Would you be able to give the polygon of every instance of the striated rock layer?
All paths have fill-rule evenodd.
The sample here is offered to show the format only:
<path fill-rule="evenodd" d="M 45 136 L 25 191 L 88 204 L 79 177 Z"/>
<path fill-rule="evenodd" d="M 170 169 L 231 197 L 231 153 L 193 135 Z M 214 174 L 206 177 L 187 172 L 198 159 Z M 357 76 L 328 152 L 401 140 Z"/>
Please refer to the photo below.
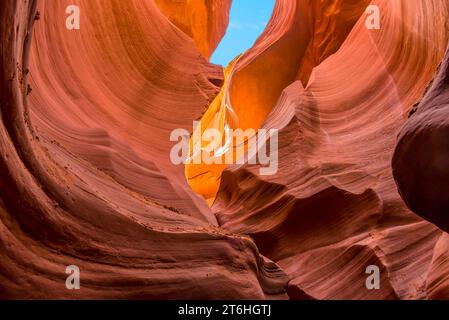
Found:
<path fill-rule="evenodd" d="M 262 253 L 279 264 L 289 277 L 288 292 L 291 298 L 342 299 L 419 299 L 436 297 L 433 287 L 428 289 L 428 281 L 447 274 L 448 270 L 444 265 L 432 262 L 443 244 L 435 245 L 443 233 L 433 225 L 421 219 L 408 210 L 397 192 L 390 164 L 397 134 L 403 125 L 413 104 L 420 100 L 428 84 L 433 78 L 448 42 L 448 31 L 446 27 L 449 11 L 449 5 L 444 1 L 372 1 L 382 14 L 381 30 L 367 30 L 364 18 L 359 19 L 337 52 L 320 63 L 313 71 L 309 79 L 301 77 L 286 88 L 261 127 L 279 129 L 279 170 L 275 176 L 262 176 L 259 172 L 260 165 L 233 165 L 223 172 L 217 197 L 212 207 L 222 227 L 231 231 L 251 235 Z M 370 265 L 377 265 L 381 271 L 380 290 L 366 290 L 366 268 Z M 253 64 L 263 55 L 255 56 Z"/>
<path fill-rule="evenodd" d="M 394 175 L 403 199 L 411 209 L 422 217 L 434 223 L 442 229 L 449 233 L 449 199 L 446 194 L 449 189 L 449 169 L 447 165 L 449 158 L 449 145 L 448 141 L 449 125 L 449 46 L 445 56 L 440 66 L 439 71 L 421 102 L 413 109 L 408 120 L 399 135 L 392 163 Z"/>
<path fill-rule="evenodd" d="M 226 30 L 231 0 L 57 0 L 0 1 L 1 74 L 0 79 L 0 298 L 103 299 L 449 299 L 449 241 L 445 197 L 445 107 L 447 101 L 448 43 L 449 3 L 445 0 L 278 0 L 269 24 L 254 46 L 225 69 L 207 62 Z M 177 166 L 170 161 L 171 131 L 181 128 L 191 132 L 194 119 L 210 128 L 279 129 L 278 170 L 274 175 L 261 175 L 259 164 Z M 74 3 L 81 9 L 81 30 L 67 30 L 65 8 Z M 370 4 L 380 7 L 381 29 L 367 30 L 365 8 Z M 67 290 L 65 284 L 69 264 L 81 269 L 81 290 Z M 380 270 L 380 290 L 366 289 L 366 267 L 375 264 Z"/>
<path fill-rule="evenodd" d="M 173 23 L 193 39 L 203 56 L 209 59 L 219 44 L 224 31 L 227 27 L 229 20 L 229 13 L 232 0 L 183 0 L 179 1 L 155 0 L 161 11 Z"/>
<path fill-rule="evenodd" d="M 186 298 L 222 298 L 231 299 L 284 297 L 286 277 L 276 264 L 261 256 L 253 241 L 246 236 L 231 234 L 217 227 L 215 219 L 205 204 L 187 188 L 182 176 L 183 168 L 170 167 L 165 151 L 170 146 L 166 136 L 173 127 L 187 126 L 190 119 L 198 117 L 218 88 L 209 80 L 220 78 L 220 72 L 200 55 L 193 41 L 169 22 L 151 1 L 76 1 L 84 15 L 81 31 L 72 33 L 65 30 L 64 13 L 69 1 L 21 1 L 0 2 L 0 32 L 3 43 L 2 51 L 0 150 L 1 157 L 0 208 L 0 298 L 139 298 L 143 299 Z M 77 265 L 81 271 L 81 290 L 67 290 L 65 286 L 67 265 Z M 37 5 L 40 15 L 31 38 Z M 27 83 L 32 85 L 33 91 L 27 96 Z"/>
<path fill-rule="evenodd" d="M 444 231 L 449 232 L 449 205 L 447 194 L 449 187 L 449 172 L 447 164 L 449 160 L 449 148 L 448 144 L 449 130 L 449 47 L 437 74 L 423 99 L 413 109 L 408 120 L 399 135 L 392 163 L 394 175 L 401 195 L 405 202 L 412 210 L 423 218 L 433 223 Z M 435 247 L 426 288 L 430 298 L 445 299 L 449 298 L 449 274 L 448 269 L 449 235 L 444 232 Z"/>
<path fill-rule="evenodd" d="M 232 114 L 220 120 L 220 132 L 228 124 L 231 129 L 258 129 L 266 117 L 271 111 L 282 90 L 294 81 L 300 79 L 303 83 L 307 83 L 312 69 L 337 50 L 368 5 L 369 0 L 335 1 L 295 0 L 293 1 L 277 1 L 272 17 L 263 33 L 253 47 L 237 59 L 229 72 L 229 83 L 222 94 L 217 97 L 221 101 L 213 101 L 221 107 L 213 112 L 219 117 L 225 107 L 232 109 Z M 226 165 L 213 165 L 209 166 L 193 164 L 187 167 L 186 175 L 193 190 L 212 202 L 219 187 L 221 174 Z M 217 121 L 207 113 L 202 120 L 204 129 L 209 127 L 207 122 Z"/>

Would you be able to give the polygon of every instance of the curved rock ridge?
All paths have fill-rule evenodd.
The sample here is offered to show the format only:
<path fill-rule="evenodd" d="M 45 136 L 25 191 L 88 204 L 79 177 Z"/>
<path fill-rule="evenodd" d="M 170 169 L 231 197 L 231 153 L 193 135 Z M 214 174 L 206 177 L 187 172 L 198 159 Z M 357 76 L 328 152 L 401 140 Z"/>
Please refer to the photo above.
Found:
<path fill-rule="evenodd" d="M 399 134 L 392 163 L 394 175 L 401 195 L 411 210 L 427 220 L 435 224 L 445 231 L 449 233 L 449 201 L 446 194 L 449 187 L 449 170 L 447 166 L 449 158 L 449 146 L 448 142 L 449 124 L 448 120 L 449 110 L 449 47 L 440 66 L 439 71 L 428 90 L 424 98 L 415 107 L 412 111 L 409 119 Z"/>
<path fill-rule="evenodd" d="M 219 44 L 225 32 L 229 22 L 229 11 L 233 0 L 185 0 L 177 1 L 155 0 L 162 13 L 173 23 L 188 35 L 194 40 L 199 50 L 208 61 Z"/>
<path fill-rule="evenodd" d="M 223 130 L 227 126 L 231 129 L 258 129 L 275 104 L 283 89 L 297 79 L 307 84 L 312 69 L 332 54 L 337 51 L 369 3 L 369 0 L 362 0 L 340 1 L 291 0 L 276 2 L 273 14 L 265 30 L 252 48 L 245 52 L 228 66 L 227 86 L 222 88 L 223 93 L 218 96 L 202 119 L 202 126 L 203 130 L 210 127 L 216 117 L 220 119 L 220 124 L 216 127 L 224 135 Z M 219 165 L 189 164 L 186 170 L 186 175 L 194 191 L 204 196 L 212 204 L 219 186 L 221 173 L 227 165 Z M 210 113 L 216 114 L 215 118 Z"/>
<path fill-rule="evenodd" d="M 444 162 L 449 53 L 449 3 L 445 0 L 278 0 L 271 20 L 255 45 L 224 69 L 207 61 L 225 32 L 229 17 L 230 0 L 21 0 L 0 2 L 1 73 L 0 88 L 0 299 L 449 299 L 448 252 Z M 249 163 L 252 140 L 244 140 L 244 164 L 209 166 L 175 165 L 169 155 L 176 142 L 169 139 L 175 129 L 191 130 L 193 120 L 224 133 L 228 128 L 278 130 L 277 171 L 270 175 L 261 175 L 261 165 Z M 67 6 L 75 4 L 81 11 L 81 29 L 66 29 Z M 66 267 L 77 266 L 81 272 L 80 290 L 68 290 Z M 367 5 L 377 6 L 381 14 L 380 29 L 367 29 Z M 379 288 L 372 290 L 366 285 L 371 267 L 379 271 Z M 275 143 L 275 136 L 269 135 L 256 147 L 260 150 Z"/>
<path fill-rule="evenodd" d="M 214 223 L 214 219 L 207 207 L 199 197 L 191 191 L 185 180 L 182 168 L 171 163 L 169 156 L 172 143 L 169 138 L 171 131 L 177 128 L 192 129 L 192 119 L 198 118 L 219 90 L 215 83 L 223 77 L 220 68 L 210 64 L 199 54 L 193 41 L 164 17 L 152 1 L 114 1 L 107 5 L 102 1 L 82 1 L 78 3 L 82 16 L 80 30 L 70 31 L 65 28 L 65 10 L 70 1 L 59 1 L 52 3 L 41 1 L 37 5 L 41 16 L 34 31 L 30 60 L 30 86 L 37 89 L 28 99 L 34 128 L 45 137 L 56 141 L 76 153 L 99 149 L 94 165 L 102 167 L 109 161 L 111 166 L 130 168 L 117 171 L 116 176 L 134 187 L 135 191 L 152 194 L 154 200 L 165 205 L 175 206 L 183 212 Z M 135 155 L 109 149 L 113 139 L 129 146 L 135 151 Z M 45 66 L 52 66 L 56 72 L 48 72 Z M 100 11 L 103 23 L 98 23 L 97 15 Z M 140 180 L 140 173 L 144 174 L 147 180 Z M 150 165 L 140 165 L 145 161 L 154 163 Z M 132 176 L 123 175 L 128 170 Z M 117 163 L 119 157 L 123 163 Z M 76 145 L 83 146 L 83 151 Z M 143 188 L 135 189 L 140 184 Z"/>
<path fill-rule="evenodd" d="M 372 1 L 383 12 L 381 30 L 367 30 L 364 17 L 358 21 L 338 51 L 315 68 L 306 87 L 299 80 L 287 87 L 261 127 L 279 129 L 279 170 L 274 176 L 263 176 L 259 174 L 260 165 L 233 165 L 222 173 L 220 187 L 212 209 L 216 213 L 220 226 L 233 232 L 248 234 L 252 237 L 263 254 L 279 264 L 289 277 L 288 291 L 291 298 L 340 299 L 419 299 L 439 297 L 449 298 L 441 281 L 448 272 L 441 260 L 442 244 L 435 246 L 442 232 L 434 226 L 410 212 L 397 192 L 390 164 L 394 149 L 396 136 L 407 119 L 407 114 L 414 104 L 421 99 L 443 56 L 448 43 L 449 35 L 446 25 L 449 5 L 444 1 L 379 1 Z M 374 265 L 380 269 L 380 290 L 367 290 L 365 283 L 367 278 L 366 267 Z"/>
<path fill-rule="evenodd" d="M 429 275 L 427 282 L 426 289 L 428 293 L 429 298 L 437 300 L 448 299 L 449 293 L 449 275 L 447 271 L 449 259 L 448 255 L 449 241 L 449 235 L 446 233 L 442 233 L 441 237 L 434 248 L 434 253 L 431 265 L 428 273 Z"/>
<path fill-rule="evenodd" d="M 0 186 L 0 298 L 82 298 L 113 298 L 162 299 L 191 298 L 256 299 L 285 297 L 286 275 L 276 264 L 261 256 L 253 241 L 246 236 L 231 234 L 216 227 L 216 221 L 205 204 L 188 189 L 180 171 L 170 168 L 164 149 L 170 148 L 165 135 L 174 127 L 187 125 L 187 119 L 198 117 L 218 88 L 208 80 L 221 74 L 201 57 L 193 41 L 161 15 L 152 1 L 77 1 L 83 15 L 81 30 L 71 33 L 65 29 L 64 13 L 69 1 L 21 1 L 0 2 L 0 34 L 3 42 L 1 63 Z M 68 265 L 77 265 L 81 271 L 81 290 L 68 290 L 65 284 Z M 183 100 L 184 108 L 178 106 Z"/>

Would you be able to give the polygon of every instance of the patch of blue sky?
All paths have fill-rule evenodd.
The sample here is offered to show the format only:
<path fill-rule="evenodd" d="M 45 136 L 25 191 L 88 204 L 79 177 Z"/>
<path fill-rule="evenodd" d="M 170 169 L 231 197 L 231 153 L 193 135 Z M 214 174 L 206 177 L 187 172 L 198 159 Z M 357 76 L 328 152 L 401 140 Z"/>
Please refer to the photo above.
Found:
<path fill-rule="evenodd" d="M 226 66 L 237 56 L 253 46 L 254 43 L 264 30 L 272 14 L 275 3 L 275 0 L 233 0 L 231 9 L 229 26 L 225 35 L 211 58 L 211 62 L 220 65 Z"/>

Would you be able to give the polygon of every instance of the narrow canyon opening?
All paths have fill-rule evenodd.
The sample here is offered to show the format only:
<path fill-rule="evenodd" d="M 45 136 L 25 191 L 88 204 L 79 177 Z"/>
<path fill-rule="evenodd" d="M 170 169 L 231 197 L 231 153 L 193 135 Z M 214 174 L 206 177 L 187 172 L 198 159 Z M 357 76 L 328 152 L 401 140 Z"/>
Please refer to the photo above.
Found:
<path fill-rule="evenodd" d="M 81 16 L 80 29 L 67 29 L 65 12 L 70 1 L 21 0 L 0 2 L 0 37 L 3 49 L 0 89 L 0 299 L 220 299 L 355 299 L 440 299 L 449 297 L 449 228 L 444 209 L 445 173 L 432 159 L 446 157 L 447 109 L 449 94 L 447 85 L 449 1 L 445 0 L 277 0 L 272 17 L 256 43 L 224 68 L 209 62 L 227 28 L 232 0 L 108 0 L 76 0 Z M 181 128 L 188 141 L 193 122 L 201 119 L 202 128 L 193 130 L 194 134 L 211 127 L 225 133 L 227 128 L 250 129 L 276 128 L 279 132 L 279 171 L 266 179 L 249 163 L 239 166 L 187 165 L 171 161 L 171 133 Z M 67 266 L 80 266 L 82 290 L 67 290 Z M 380 30 L 366 28 L 367 5 L 376 5 L 382 18 Z M 377 267 L 379 290 L 366 285 L 372 267 Z"/>
<path fill-rule="evenodd" d="M 226 33 L 220 42 L 217 48 L 211 56 L 211 62 L 226 67 L 235 58 L 253 46 L 264 30 L 273 13 L 275 0 L 237 0 L 232 2 L 230 13 L 229 24 Z"/>
<path fill-rule="evenodd" d="M 224 66 L 224 82 L 219 93 L 209 106 L 192 135 L 189 146 L 189 159 L 185 169 L 186 178 L 193 191 L 205 198 L 208 204 L 212 205 L 219 187 L 222 173 L 230 163 L 228 159 L 233 159 L 232 163 L 244 156 L 250 145 L 249 140 L 255 138 L 254 134 L 238 134 L 232 138 L 228 133 L 233 130 L 246 129 L 258 130 L 260 123 L 253 123 L 243 129 L 240 123 L 248 123 L 247 119 L 242 118 L 233 108 L 229 94 L 231 79 L 240 58 L 254 47 L 256 43 L 262 36 L 274 11 L 276 0 L 270 0 L 261 1 L 253 0 L 245 1 L 233 1 L 231 7 L 228 27 L 226 33 L 211 57 L 211 63 Z M 210 129 L 219 131 L 220 137 L 212 142 L 202 140 L 203 134 Z M 205 154 L 213 160 L 213 164 L 206 164 L 202 161 Z M 200 139 L 195 141 L 195 136 Z"/>

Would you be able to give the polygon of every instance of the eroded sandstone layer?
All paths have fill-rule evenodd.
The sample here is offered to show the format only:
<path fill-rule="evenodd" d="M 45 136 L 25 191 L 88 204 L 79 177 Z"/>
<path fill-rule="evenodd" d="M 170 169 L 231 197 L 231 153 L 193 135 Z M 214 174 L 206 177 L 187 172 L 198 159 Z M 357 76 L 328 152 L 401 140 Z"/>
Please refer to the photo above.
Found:
<path fill-rule="evenodd" d="M 399 136 L 393 159 L 393 168 L 400 192 L 406 202 L 412 210 L 424 218 L 434 223 L 442 229 L 449 233 L 449 198 L 446 193 L 449 188 L 449 169 L 448 165 L 449 155 L 449 142 L 447 133 L 449 133 L 449 120 L 447 116 L 449 111 L 449 46 L 445 56 L 439 67 L 439 71 L 421 102 L 411 111 L 410 116 Z"/>
<path fill-rule="evenodd" d="M 138 298 L 142 299 L 187 298 L 224 298 L 228 299 L 285 297 L 286 276 L 275 263 L 261 256 L 253 241 L 248 236 L 231 234 L 219 228 L 207 205 L 187 187 L 182 168 L 170 166 L 167 154 L 170 128 L 188 126 L 191 119 L 198 118 L 218 89 L 211 79 L 221 79 L 221 71 L 203 58 L 191 39 L 167 20 L 152 1 L 76 1 L 84 15 L 80 32 L 70 33 L 65 28 L 65 8 L 72 1 L 4 1 L 0 3 L 2 51 L 0 151 L 1 155 L 0 206 L 0 298 Z M 67 265 L 77 265 L 81 271 L 81 290 L 66 290 Z M 35 22 L 36 6 L 41 18 Z M 27 96 L 28 83 L 34 90 Z"/>
<path fill-rule="evenodd" d="M 449 299 L 449 227 L 445 200 L 447 145 L 445 138 L 448 77 L 449 4 L 446 0 L 279 0 L 268 25 L 253 47 L 224 69 L 207 61 L 227 29 L 231 0 L 210 0 L 21 0 L 0 2 L 1 73 L 0 78 L 0 298 L 70 298 L 203 299 Z M 181 128 L 191 132 L 194 119 L 211 128 L 277 129 L 279 133 L 279 165 L 275 175 L 261 176 L 259 164 L 177 166 L 170 160 L 171 131 Z M 81 10 L 81 29 L 66 29 L 66 6 L 76 4 Z M 81 290 L 67 290 L 65 284 L 69 264 L 81 269 Z M 381 29 L 366 28 L 366 6 L 377 5 L 381 14 Z M 380 267 L 380 290 L 368 290 L 365 284 L 368 265 Z"/>
<path fill-rule="evenodd" d="M 231 0 L 183 0 L 174 2 L 165 0 L 155 0 L 161 11 L 167 18 L 194 40 L 200 52 L 208 59 L 209 59 L 218 45 L 228 25 Z"/>

